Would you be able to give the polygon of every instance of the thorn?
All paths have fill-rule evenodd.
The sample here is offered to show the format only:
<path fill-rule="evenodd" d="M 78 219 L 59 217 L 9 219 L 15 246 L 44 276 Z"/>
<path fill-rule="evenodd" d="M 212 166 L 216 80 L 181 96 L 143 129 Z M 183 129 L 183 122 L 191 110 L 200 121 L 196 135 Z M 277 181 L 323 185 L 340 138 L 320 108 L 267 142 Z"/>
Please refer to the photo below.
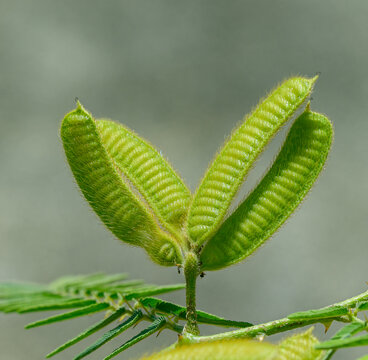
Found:
<path fill-rule="evenodd" d="M 160 329 L 156 336 L 156 338 L 159 336 L 164 329 L 163 327 L 162 329 Z"/>
<path fill-rule="evenodd" d="M 331 321 L 323 323 L 324 327 L 325 327 L 324 331 L 325 335 L 328 331 L 333 321 Z"/>
<path fill-rule="evenodd" d="M 134 329 L 139 323 L 140 322 L 136 322 L 133 326 L 132 328 Z"/>

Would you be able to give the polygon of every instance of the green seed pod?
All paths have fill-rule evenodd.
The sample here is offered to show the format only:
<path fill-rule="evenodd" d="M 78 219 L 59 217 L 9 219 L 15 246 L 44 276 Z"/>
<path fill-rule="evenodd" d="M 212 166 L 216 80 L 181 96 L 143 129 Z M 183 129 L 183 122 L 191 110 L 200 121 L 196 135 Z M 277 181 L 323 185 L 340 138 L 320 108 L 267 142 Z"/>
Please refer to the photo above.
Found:
<path fill-rule="evenodd" d="M 312 79 L 298 77 L 287 80 L 277 88 L 264 100 L 258 106 L 232 134 L 218 154 L 209 168 L 195 194 L 189 211 L 187 228 L 191 239 L 198 247 L 214 235 L 221 224 L 235 195 L 249 170 L 258 156 L 262 152 L 269 141 L 277 132 L 306 102 L 312 90 L 316 77 Z"/>
<path fill-rule="evenodd" d="M 140 360 L 222 360 L 272 360 L 276 354 L 277 350 L 277 347 L 268 343 L 262 343 L 249 340 L 228 340 L 226 341 L 221 341 L 179 346 L 174 349 L 166 351 L 143 358 Z"/>
<path fill-rule="evenodd" d="M 141 138 L 136 135 L 133 131 L 115 122 L 101 119 L 97 121 L 97 127 L 101 136 L 101 140 L 110 156 L 118 167 L 129 179 L 142 195 L 159 218 L 160 222 L 164 222 L 181 227 L 186 215 L 191 195 L 189 190 L 168 163 L 151 145 Z"/>
<path fill-rule="evenodd" d="M 323 115 L 306 110 L 294 123 L 277 158 L 271 168 L 259 184 L 236 210 L 222 225 L 218 231 L 207 243 L 201 255 L 202 266 L 203 270 L 216 270 L 237 263 L 251 254 L 279 228 L 301 202 L 314 183 L 323 167 L 332 143 L 333 131 L 330 121 Z"/>
<path fill-rule="evenodd" d="M 318 341 L 312 334 L 313 327 L 305 332 L 291 336 L 282 341 L 279 345 L 279 350 L 277 360 L 319 360 L 323 353 L 322 351 L 315 349 L 315 345 L 317 345 Z"/>
<path fill-rule="evenodd" d="M 90 114 L 78 103 L 77 109 L 66 115 L 61 125 L 61 135 L 67 159 L 77 183 L 86 199 L 105 225 L 116 237 L 129 244 L 144 247 L 153 260 L 162 265 L 174 265 L 181 262 L 181 252 L 175 240 L 167 232 L 163 231 L 155 221 L 150 211 L 130 187 L 128 183 L 120 173 L 118 168 L 113 160 L 109 155 L 101 140 L 101 136 L 94 120 Z"/>

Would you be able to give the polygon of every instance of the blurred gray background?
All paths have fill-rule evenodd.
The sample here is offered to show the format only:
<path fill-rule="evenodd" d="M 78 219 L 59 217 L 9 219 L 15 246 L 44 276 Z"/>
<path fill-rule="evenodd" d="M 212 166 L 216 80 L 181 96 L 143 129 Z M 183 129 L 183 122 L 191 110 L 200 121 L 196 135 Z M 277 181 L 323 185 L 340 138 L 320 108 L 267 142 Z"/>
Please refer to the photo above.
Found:
<path fill-rule="evenodd" d="M 151 263 L 143 251 L 120 244 L 100 223 L 80 195 L 65 161 L 58 131 L 64 114 L 74 108 L 75 95 L 97 117 L 109 117 L 122 122 L 147 138 L 165 154 L 193 190 L 224 138 L 258 100 L 283 79 L 294 74 L 311 75 L 321 71 L 313 96 L 312 108 L 328 115 L 335 125 L 335 141 L 326 169 L 307 199 L 287 223 L 257 254 L 241 264 L 218 272 L 209 273 L 199 283 L 198 308 L 234 319 L 258 323 L 283 317 L 291 312 L 320 307 L 365 291 L 368 278 L 367 264 L 368 174 L 367 142 L 368 128 L 368 2 L 364 0 L 285 1 L 156 0 L 100 1 L 0 0 L 0 17 L 0 280 L 20 280 L 46 282 L 62 275 L 101 271 L 112 273 L 127 271 L 134 278 L 141 278 L 151 283 L 164 284 L 184 281 L 175 269 L 161 268 Z M 36 315 L 0 315 L 0 358 L 8 360 L 42 359 L 44 355 L 95 321 L 99 316 L 28 331 L 22 330 L 25 323 L 40 318 Z M 158 339 L 153 338 L 127 351 L 119 358 L 131 359 L 175 341 L 175 335 L 165 332 Z M 260 176 L 283 140 L 278 136 L 250 176 L 249 186 Z M 132 330 L 89 358 L 99 359 L 136 332 Z M 335 359 L 353 359 L 368 352 L 362 348 L 340 352 Z M 69 359 L 91 342 L 86 341 L 54 359 Z M 183 304 L 185 293 L 179 292 L 167 297 Z M 323 326 L 316 325 L 316 334 L 323 340 Z M 328 337 L 338 328 L 333 324 Z M 208 333 L 220 329 L 203 329 Z"/>

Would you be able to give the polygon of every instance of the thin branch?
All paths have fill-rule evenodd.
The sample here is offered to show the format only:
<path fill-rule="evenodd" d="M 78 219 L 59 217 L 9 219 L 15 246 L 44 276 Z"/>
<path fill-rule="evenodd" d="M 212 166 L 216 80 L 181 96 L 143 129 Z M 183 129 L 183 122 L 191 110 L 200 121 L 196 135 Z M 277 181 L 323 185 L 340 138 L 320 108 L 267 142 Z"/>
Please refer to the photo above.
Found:
<path fill-rule="evenodd" d="M 209 342 L 219 340 L 224 340 L 244 338 L 252 338 L 258 335 L 271 335 L 306 326 L 317 323 L 325 323 L 333 320 L 348 323 L 352 321 L 355 317 L 340 317 L 333 316 L 325 318 L 305 319 L 295 319 L 284 318 L 266 323 L 253 326 L 246 328 L 222 333 L 208 336 L 197 336 L 190 334 L 186 334 L 178 341 L 182 343 L 188 343 Z M 330 307 L 337 306 L 343 306 L 349 308 L 354 308 L 359 302 L 368 301 L 368 290 L 366 292 L 346 300 L 330 305 Z"/>

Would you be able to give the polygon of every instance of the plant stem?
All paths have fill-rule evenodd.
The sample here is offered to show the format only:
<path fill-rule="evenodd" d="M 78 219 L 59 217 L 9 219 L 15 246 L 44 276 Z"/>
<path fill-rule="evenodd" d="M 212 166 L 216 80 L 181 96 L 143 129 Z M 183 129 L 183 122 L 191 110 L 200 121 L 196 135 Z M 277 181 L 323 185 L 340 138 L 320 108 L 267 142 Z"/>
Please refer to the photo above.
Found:
<path fill-rule="evenodd" d="M 305 319 L 292 320 L 294 319 L 285 318 L 245 328 L 213 335 L 209 336 L 195 336 L 195 334 L 188 334 L 182 341 L 188 343 L 209 342 L 219 340 L 225 340 L 243 338 L 252 338 L 258 335 L 271 335 L 317 323 L 325 323 L 333 320 L 343 322 L 351 322 L 351 319 L 344 317 L 338 317 L 325 318 Z M 368 290 L 366 292 L 346 300 L 330 305 L 331 307 L 336 306 L 344 306 L 350 308 L 354 308 L 359 302 L 368 301 Z"/>
<path fill-rule="evenodd" d="M 253 338 L 259 335 L 271 335 L 291 330 L 313 324 L 322 322 L 328 320 L 335 320 L 337 321 L 350 322 L 340 317 L 336 318 L 320 319 L 298 320 L 292 320 L 285 318 L 254 326 L 243 329 L 227 332 L 217 334 L 208 336 L 195 336 L 188 334 L 185 339 L 185 342 L 189 343 L 210 342 L 220 340 L 227 340 L 245 338 Z"/>
<path fill-rule="evenodd" d="M 199 335 L 199 331 L 197 323 L 196 302 L 196 282 L 199 270 L 198 259 L 197 255 L 193 252 L 188 252 L 185 259 L 184 266 L 184 273 L 186 281 L 186 305 L 187 309 L 186 316 L 187 322 L 184 329 L 184 333 L 189 334 L 195 335 Z"/>

